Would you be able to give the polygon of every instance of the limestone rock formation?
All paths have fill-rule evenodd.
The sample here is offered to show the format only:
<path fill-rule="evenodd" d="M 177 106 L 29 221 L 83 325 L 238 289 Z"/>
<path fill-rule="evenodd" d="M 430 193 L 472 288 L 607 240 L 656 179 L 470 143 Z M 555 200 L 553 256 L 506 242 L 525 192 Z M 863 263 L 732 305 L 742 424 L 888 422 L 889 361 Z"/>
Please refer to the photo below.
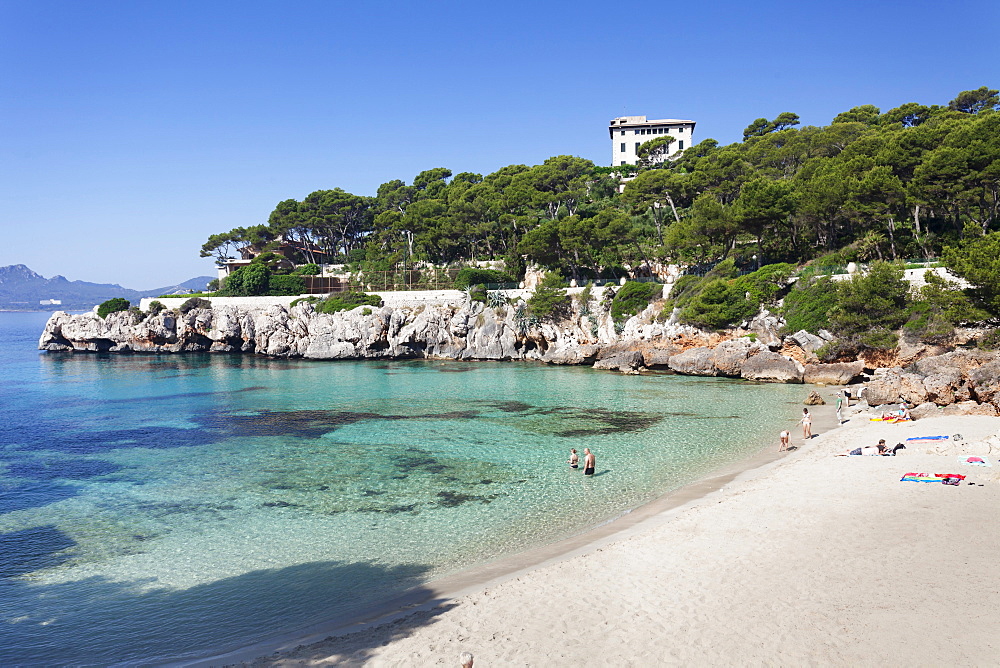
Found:
<path fill-rule="evenodd" d="M 102 319 L 94 311 L 73 315 L 58 311 L 51 316 L 39 341 L 39 349 L 53 351 L 163 353 L 204 352 L 241 353 L 328 360 L 426 358 L 466 360 L 533 360 L 553 364 L 585 364 L 632 373 L 642 369 L 667 367 L 678 374 L 737 377 L 755 381 L 841 385 L 853 382 L 864 372 L 865 362 L 806 365 L 769 349 L 768 342 L 744 336 L 728 339 L 672 322 L 656 322 L 649 308 L 617 327 L 606 312 L 574 317 L 559 323 L 530 321 L 521 308 L 493 308 L 478 302 L 455 305 L 400 304 L 381 307 L 362 307 L 334 314 L 320 314 L 307 302 L 290 307 L 256 302 L 240 306 L 224 305 L 188 311 L 166 310 L 153 314 L 119 311 Z M 903 367 L 876 369 L 863 395 L 870 405 L 911 403 L 915 417 L 940 413 L 940 405 L 956 411 L 993 415 L 1000 407 L 1000 354 L 977 349 L 962 349 L 916 360 Z M 800 332 L 786 338 L 786 350 L 795 354 L 819 346 L 827 339 Z M 749 324 L 757 327 L 759 339 L 772 323 L 764 313 Z"/>
<path fill-rule="evenodd" d="M 812 334 L 805 330 L 799 330 L 799 331 L 787 337 L 796 343 L 800 347 L 807 352 L 814 353 L 828 342 L 818 336 Z"/>
<path fill-rule="evenodd" d="M 803 383 L 804 367 L 793 359 L 769 351 L 765 351 L 752 356 L 743 363 L 740 376 L 745 379 L 764 382 Z"/>
<path fill-rule="evenodd" d="M 754 355 L 764 352 L 770 352 L 763 344 L 751 341 L 747 336 L 724 341 L 714 348 L 711 359 L 716 369 L 716 375 L 731 377 L 740 377 L 744 363 Z"/>
<path fill-rule="evenodd" d="M 838 385 L 846 385 L 850 383 L 864 371 L 864 362 L 859 360 L 854 362 L 846 363 L 816 364 L 806 364 L 804 368 L 803 382 L 815 384 Z"/>
<path fill-rule="evenodd" d="M 686 375 L 707 376 L 714 376 L 719 375 L 714 363 L 714 352 L 712 348 L 702 346 L 689 349 L 681 353 L 669 357 L 669 367 L 676 372 Z"/>
<path fill-rule="evenodd" d="M 901 381 L 900 377 L 902 372 L 901 368 L 889 368 L 885 369 L 876 369 L 871 381 L 867 384 L 864 397 L 869 405 L 874 406 L 881 404 L 899 403 L 900 397 Z"/>

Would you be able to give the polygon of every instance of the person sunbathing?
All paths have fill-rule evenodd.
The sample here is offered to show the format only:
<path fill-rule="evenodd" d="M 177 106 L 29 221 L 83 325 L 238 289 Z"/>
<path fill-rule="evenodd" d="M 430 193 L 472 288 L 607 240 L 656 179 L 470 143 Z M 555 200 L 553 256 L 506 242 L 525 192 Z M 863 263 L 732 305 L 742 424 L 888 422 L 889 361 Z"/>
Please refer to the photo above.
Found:
<path fill-rule="evenodd" d="M 876 456 L 884 454 L 886 450 L 885 439 L 880 439 L 878 446 L 867 446 L 856 448 L 847 452 L 839 453 L 836 456 Z"/>
<path fill-rule="evenodd" d="M 912 417 L 906 405 L 901 403 L 898 409 L 886 412 L 883 412 L 882 419 L 884 421 L 901 421 L 912 420 Z"/>

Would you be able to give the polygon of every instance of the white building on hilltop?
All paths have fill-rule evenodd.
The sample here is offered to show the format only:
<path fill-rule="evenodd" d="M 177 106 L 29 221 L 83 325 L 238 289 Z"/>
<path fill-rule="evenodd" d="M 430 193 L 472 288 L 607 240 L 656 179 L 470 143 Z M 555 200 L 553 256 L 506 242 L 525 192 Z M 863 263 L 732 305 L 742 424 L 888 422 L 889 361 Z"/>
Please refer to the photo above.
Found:
<path fill-rule="evenodd" d="M 660 135 L 673 135 L 675 140 L 668 149 L 670 156 L 662 155 L 654 160 L 659 162 L 693 145 L 692 137 L 695 125 L 695 121 L 674 119 L 647 120 L 646 116 L 626 116 L 610 120 L 609 132 L 612 143 L 612 166 L 637 163 L 637 150 L 640 145 Z"/>

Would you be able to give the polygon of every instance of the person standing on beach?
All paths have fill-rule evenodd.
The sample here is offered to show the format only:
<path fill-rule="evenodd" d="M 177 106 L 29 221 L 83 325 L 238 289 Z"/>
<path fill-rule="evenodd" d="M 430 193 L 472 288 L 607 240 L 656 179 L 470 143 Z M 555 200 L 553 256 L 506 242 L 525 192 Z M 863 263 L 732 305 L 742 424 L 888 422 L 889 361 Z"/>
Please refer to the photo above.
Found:
<path fill-rule="evenodd" d="M 842 405 L 844 400 L 842 395 L 838 394 L 836 401 L 836 413 L 838 424 L 843 424 L 842 413 Z"/>
<path fill-rule="evenodd" d="M 779 452 L 785 451 L 788 449 L 790 441 L 790 432 L 787 430 L 782 430 L 779 437 L 780 441 Z"/>
<path fill-rule="evenodd" d="M 584 475 L 591 476 L 595 474 L 596 458 L 589 448 L 584 448 Z"/>
<path fill-rule="evenodd" d="M 812 437 L 811 422 L 811 415 L 808 410 L 808 408 L 803 408 L 803 416 L 801 420 L 801 423 L 803 427 L 803 438 L 809 441 Z"/>
<path fill-rule="evenodd" d="M 571 469 L 578 469 L 578 464 L 579 458 L 576 449 L 571 449 L 571 453 L 570 457 L 568 461 Z"/>

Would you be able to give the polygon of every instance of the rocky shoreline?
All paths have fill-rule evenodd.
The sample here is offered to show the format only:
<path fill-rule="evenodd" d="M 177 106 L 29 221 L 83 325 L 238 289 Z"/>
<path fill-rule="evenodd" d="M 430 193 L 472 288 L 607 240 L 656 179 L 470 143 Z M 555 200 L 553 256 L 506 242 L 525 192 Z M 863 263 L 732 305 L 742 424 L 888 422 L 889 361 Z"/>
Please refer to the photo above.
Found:
<path fill-rule="evenodd" d="M 653 319 L 651 308 L 617 327 L 609 318 L 576 313 L 560 323 L 534 322 L 512 307 L 492 308 L 474 301 L 460 305 L 362 307 L 334 314 L 317 313 L 311 304 L 227 306 L 145 314 L 134 310 L 109 314 L 104 320 L 94 312 L 79 314 L 53 313 L 39 339 L 39 349 L 49 351 L 135 353 L 244 353 L 276 357 L 335 360 L 396 359 L 428 359 L 522 361 L 582 365 L 634 374 L 646 370 L 666 370 L 685 375 L 740 378 L 752 381 L 836 385 L 866 383 L 867 401 L 872 406 L 902 402 L 912 404 L 916 418 L 947 405 L 949 412 L 997 415 L 1000 407 L 1000 357 L 991 352 L 964 349 L 918 358 L 907 365 L 881 368 L 863 360 L 829 364 L 820 363 L 813 353 L 825 340 L 804 332 L 782 337 L 777 332 L 776 320 L 765 313 L 728 337 Z"/>

